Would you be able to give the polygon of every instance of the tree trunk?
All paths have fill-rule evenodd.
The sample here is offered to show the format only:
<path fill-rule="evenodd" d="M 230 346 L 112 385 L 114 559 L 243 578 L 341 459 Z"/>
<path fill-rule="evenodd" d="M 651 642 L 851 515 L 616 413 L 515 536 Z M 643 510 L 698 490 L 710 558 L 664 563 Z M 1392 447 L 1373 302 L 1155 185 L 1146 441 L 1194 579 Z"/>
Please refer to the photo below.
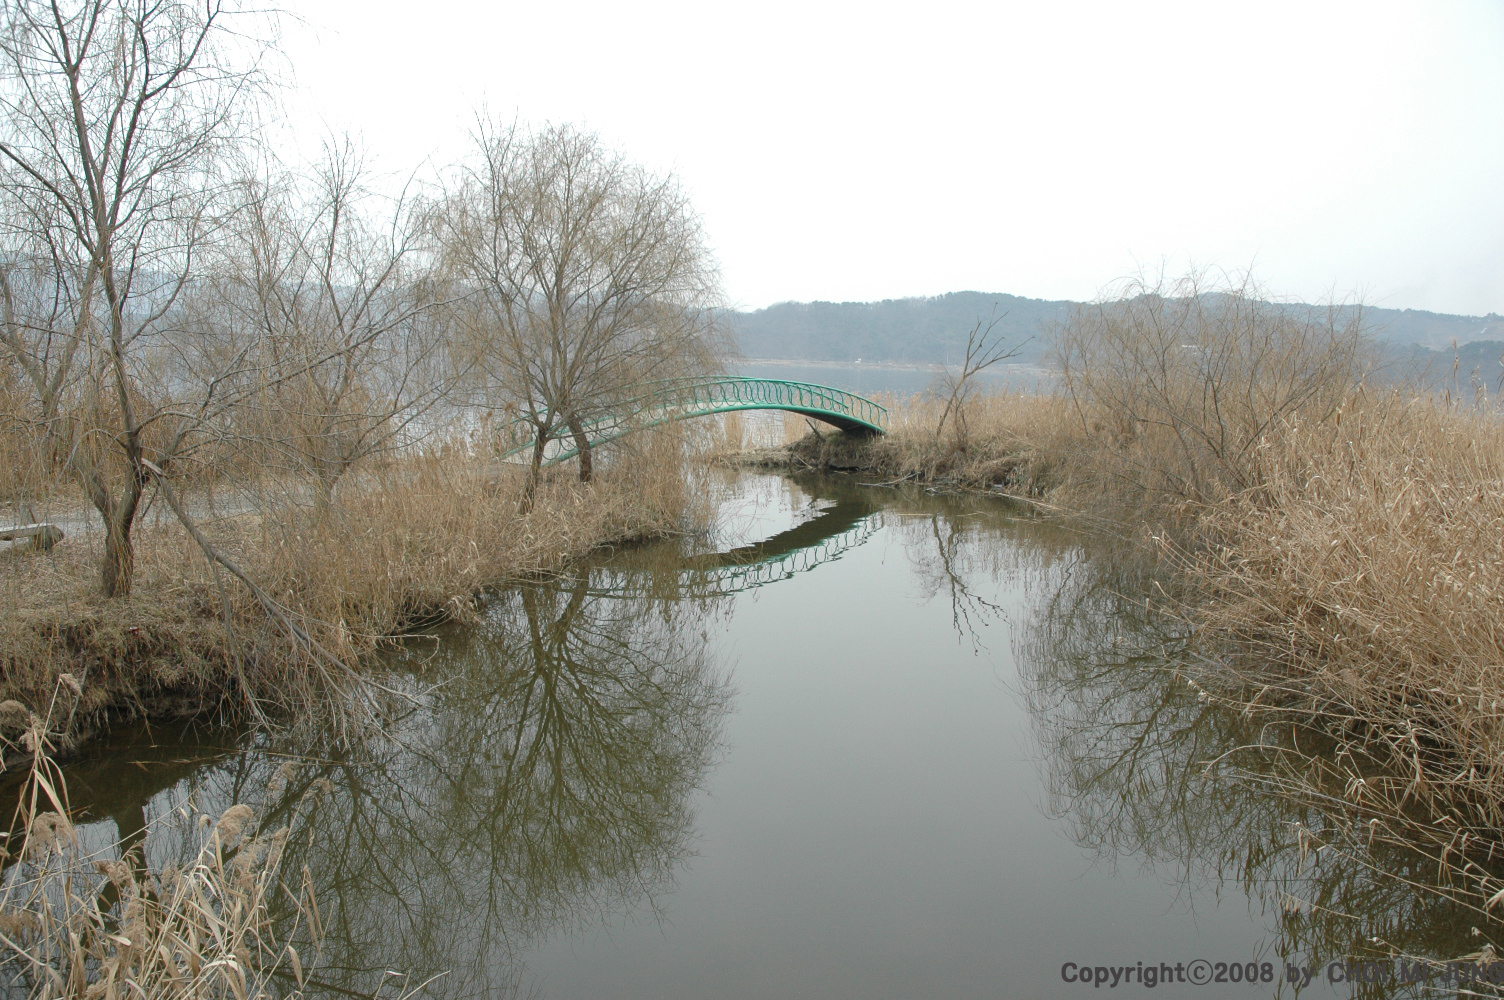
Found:
<path fill-rule="evenodd" d="M 532 510 L 534 498 L 541 474 L 541 465 L 549 438 L 543 433 L 537 432 L 528 474 L 525 484 L 522 500 L 519 506 L 519 512 L 526 514 Z"/>
<path fill-rule="evenodd" d="M 134 571 L 133 529 L 136 512 L 147 481 L 147 471 L 141 462 L 139 444 L 129 443 L 126 450 L 130 461 L 129 477 L 119 496 L 113 495 L 102 471 L 96 464 L 84 481 L 91 501 L 100 514 L 106 531 L 103 559 L 101 566 L 101 593 L 107 598 L 130 596 Z"/>
<path fill-rule="evenodd" d="M 130 537 L 131 525 L 112 522 L 107 528 L 101 583 L 103 596 L 107 598 L 130 596 L 134 567 L 133 544 Z"/>
<path fill-rule="evenodd" d="M 101 509 L 106 525 L 105 549 L 101 575 L 101 588 L 104 597 L 109 598 L 129 596 L 132 588 L 134 569 L 134 556 L 132 535 L 135 515 L 142 489 L 141 485 L 134 476 L 123 496 L 107 504 L 108 509 Z"/>
<path fill-rule="evenodd" d="M 568 423 L 579 458 L 579 477 L 581 482 L 591 482 L 593 475 L 593 460 L 590 442 L 577 418 L 571 417 Z"/>

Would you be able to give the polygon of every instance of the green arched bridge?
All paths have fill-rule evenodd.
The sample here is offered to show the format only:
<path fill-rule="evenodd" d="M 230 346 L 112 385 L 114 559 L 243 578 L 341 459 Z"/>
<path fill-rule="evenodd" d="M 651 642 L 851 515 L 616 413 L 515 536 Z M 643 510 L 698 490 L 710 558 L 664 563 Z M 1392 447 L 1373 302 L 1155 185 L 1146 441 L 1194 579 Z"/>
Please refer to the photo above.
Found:
<path fill-rule="evenodd" d="M 584 430 L 592 448 L 639 430 L 671 422 L 715 414 L 764 409 L 801 413 L 855 434 L 883 434 L 887 427 L 887 409 L 869 399 L 838 388 L 809 383 L 735 376 L 669 380 L 649 384 L 643 395 L 623 401 L 611 412 L 584 422 Z M 533 449 L 535 441 L 527 424 L 517 421 L 505 458 Z M 544 464 L 563 462 L 578 453 L 567 433 L 549 444 L 552 449 L 545 455 Z"/>

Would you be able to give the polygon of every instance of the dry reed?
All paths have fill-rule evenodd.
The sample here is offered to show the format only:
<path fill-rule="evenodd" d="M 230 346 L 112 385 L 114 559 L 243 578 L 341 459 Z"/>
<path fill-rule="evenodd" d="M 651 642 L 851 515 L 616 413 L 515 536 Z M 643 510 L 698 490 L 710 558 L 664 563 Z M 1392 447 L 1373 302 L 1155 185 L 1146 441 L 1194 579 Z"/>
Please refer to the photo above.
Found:
<path fill-rule="evenodd" d="M 852 437 L 830 429 L 818 430 L 807 427 L 802 417 L 788 424 L 808 432 L 786 448 L 749 453 L 752 462 L 863 472 L 888 482 L 909 481 L 965 489 L 997 490 L 1020 496 L 1038 497 L 1059 477 L 1060 456 L 1071 453 L 1069 409 L 1065 399 L 1022 392 L 1007 392 L 969 398 L 956 411 L 943 431 L 939 429 L 946 401 L 930 396 L 877 399 L 889 408 L 889 433 L 874 439 Z"/>
<path fill-rule="evenodd" d="M 48 755 L 55 714 L 78 688 L 62 681 L 45 719 L 29 714 L 24 738 L 34 752 L 30 772 L 21 789 L 0 892 L 0 972 L 35 1000 L 68 997 L 104 1000 L 133 997 L 161 1000 L 301 996 L 308 970 L 292 939 L 318 940 L 318 917 L 306 873 L 296 887 L 283 882 L 281 864 L 289 828 L 258 830 L 251 808 L 234 804 L 216 820 L 179 808 L 180 819 L 197 827 L 195 847 L 177 862 L 154 870 L 148 866 L 145 836 L 93 852 L 86 850 L 72 824 L 64 776 Z M 272 925 L 271 906 L 290 902 L 292 917 Z"/>
<path fill-rule="evenodd" d="M 891 435 L 873 442 L 811 433 L 786 450 L 786 462 L 959 487 L 1002 489 L 1106 524 L 1179 570 L 1147 597 L 1195 625 L 1205 667 L 1192 679 L 1211 697 L 1328 733 L 1329 749 L 1279 777 L 1282 790 L 1330 805 L 1341 800 L 1374 822 L 1372 830 L 1429 854 L 1461 900 L 1488 912 L 1504 904 L 1504 880 L 1489 874 L 1504 852 L 1504 588 L 1504 430 L 1495 411 L 1364 384 L 1370 368 L 1358 309 L 1299 309 L 1274 303 L 1246 280 L 1209 288 L 1195 277 L 1170 286 L 1132 285 L 1120 298 L 1085 308 L 1056 336 L 1066 377 L 1054 396 L 1007 395 L 972 401 L 956 434 L 936 435 L 939 401 L 919 398 L 895 406 Z"/>
<path fill-rule="evenodd" d="M 1362 393 L 1322 424 L 1290 420 L 1262 444 L 1260 487 L 1207 508 L 1201 516 L 1207 532 L 1225 544 L 1171 552 L 1190 572 L 1206 582 L 1198 616 L 1213 634 L 1235 639 L 1243 655 L 1226 665 L 1240 688 L 1268 706 L 1319 714 L 1346 736 L 1353 749 L 1383 765 L 1381 773 L 1365 773 L 1353 793 L 1397 805 L 1419 802 L 1476 827 L 1504 827 L 1504 712 L 1504 568 L 1499 541 L 1504 535 L 1504 430 L 1492 414 L 1391 394 Z"/>
<path fill-rule="evenodd" d="M 173 520 L 145 521 L 138 530 L 137 588 L 127 600 L 98 597 L 91 536 L 71 536 L 45 555 L 19 551 L 0 554 L 0 586 L 9 607 L 0 624 L 0 696 L 31 708 L 45 703 L 60 672 L 78 677 L 83 693 L 55 740 L 64 753 L 112 717 L 200 713 L 217 708 L 267 719 L 276 712 L 318 706 L 314 715 L 333 721 L 362 680 L 329 664 L 360 665 L 399 634 L 437 620 L 465 616 L 483 589 L 555 570 L 599 545 L 682 530 L 697 501 L 680 438 L 670 429 L 623 443 L 596 482 L 581 485 L 568 467 L 546 477 L 530 509 L 522 511 L 523 470 L 490 460 L 463 440 L 352 472 L 331 500 L 322 502 L 301 482 L 264 479 L 227 496 L 189 495 L 203 537 L 245 573 L 329 657 L 317 662 L 234 576 L 207 561 L 199 544 Z"/>

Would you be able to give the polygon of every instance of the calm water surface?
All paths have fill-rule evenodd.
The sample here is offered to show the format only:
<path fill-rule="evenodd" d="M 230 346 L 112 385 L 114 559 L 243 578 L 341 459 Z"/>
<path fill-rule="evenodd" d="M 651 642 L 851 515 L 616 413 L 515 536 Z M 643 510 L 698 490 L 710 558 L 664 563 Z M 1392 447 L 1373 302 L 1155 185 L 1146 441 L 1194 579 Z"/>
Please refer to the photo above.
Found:
<path fill-rule="evenodd" d="M 240 800 L 294 829 L 287 870 L 309 868 L 328 927 L 319 995 L 394 995 L 436 973 L 429 995 L 576 998 L 863 998 L 1088 996 L 1100 990 L 1062 980 L 1062 967 L 1216 963 L 1270 963 L 1276 982 L 1123 984 L 1110 992 L 1173 997 L 1289 996 L 1284 967 L 1364 953 L 1374 935 L 1411 954 L 1443 956 L 1470 951 L 1468 918 L 1350 862 L 1301 854 L 1295 825 L 1331 822 L 1206 764 L 1269 735 L 1202 703 L 1173 672 L 1183 637 L 1143 608 L 1143 583 L 1114 570 L 1100 542 L 996 501 L 865 488 L 847 479 L 744 475 L 721 482 L 721 513 L 710 536 L 628 549 L 568 577 L 496 595 L 480 624 L 413 642 L 393 668 L 420 698 L 378 746 L 253 738 L 201 729 L 126 733 L 71 775 L 95 844 L 153 825 L 147 848 L 160 863 L 182 848 L 172 811 L 189 797 L 206 812 Z M 1410 995 L 1404 987 L 1328 985 L 1321 975 L 1304 991 L 1313 995 Z"/>
<path fill-rule="evenodd" d="M 936 390 L 943 370 L 936 366 L 905 366 L 894 364 L 856 364 L 833 362 L 775 361 L 746 360 L 734 366 L 736 374 L 753 377 L 806 382 L 843 387 L 849 391 L 868 395 L 883 394 L 905 397 Z M 976 378 L 985 391 L 1045 391 L 1053 385 L 1054 375 L 1050 369 L 1041 366 L 1004 363 L 978 373 Z"/>

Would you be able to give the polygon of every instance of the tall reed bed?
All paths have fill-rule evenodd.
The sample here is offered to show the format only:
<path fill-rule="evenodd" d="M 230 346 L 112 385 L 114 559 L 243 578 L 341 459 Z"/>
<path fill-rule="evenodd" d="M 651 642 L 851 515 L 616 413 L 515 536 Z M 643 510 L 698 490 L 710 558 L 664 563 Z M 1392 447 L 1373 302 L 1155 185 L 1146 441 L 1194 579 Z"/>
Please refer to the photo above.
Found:
<path fill-rule="evenodd" d="M 1057 338 L 1079 442 L 1057 495 L 1136 532 L 1180 569 L 1181 592 L 1160 597 L 1199 626 L 1209 666 L 1198 681 L 1220 698 L 1320 725 L 1337 736 L 1335 766 L 1346 776 L 1350 795 L 1397 818 L 1493 831 L 1504 825 L 1504 713 L 1504 548 L 1504 429 L 1495 410 L 1427 396 L 1375 376 L 1374 353 L 1364 338 L 1361 309 L 1281 305 L 1250 283 L 1208 287 L 1193 277 L 1168 288 L 1133 286 L 1122 299 L 1083 309 Z"/>
<path fill-rule="evenodd" d="M 227 711 L 269 720 L 295 710 L 338 723 L 342 704 L 370 702 L 361 670 L 383 646 L 409 630 L 447 618 L 464 618 L 483 589 L 555 570 L 599 545 L 686 529 L 703 500 L 693 484 L 682 437 L 667 429 L 621 443 L 593 483 L 580 483 L 569 468 L 546 477 L 529 503 L 524 503 L 525 471 L 494 460 L 462 440 L 354 470 L 331 498 L 322 498 L 298 480 L 263 478 L 228 492 L 184 495 L 203 539 L 195 539 L 174 519 L 149 517 L 140 528 L 137 588 L 125 601 L 98 597 L 92 535 L 71 536 L 46 553 L 0 552 L 0 586 L 7 608 L 0 620 L 0 696 L 31 708 L 45 702 L 61 672 L 77 678 L 83 694 L 54 737 L 66 751 L 111 717 Z M 205 542 L 258 585 L 260 596 L 205 556 Z"/>
<path fill-rule="evenodd" d="M 1206 693 L 1266 718 L 1323 731 L 1306 769 L 1280 772 L 1284 790 L 1330 803 L 1333 789 L 1375 824 L 1368 833 L 1422 846 L 1480 910 L 1504 907 L 1504 881 L 1486 873 L 1504 862 L 1504 427 L 1497 409 L 1429 396 L 1382 376 L 1357 307 L 1281 304 L 1247 279 L 1212 283 L 1195 274 L 1176 283 L 1129 283 L 1114 297 L 1082 308 L 1053 335 L 1062 380 L 1053 395 L 999 395 L 968 400 L 953 428 L 938 432 L 941 400 L 923 397 L 896 403 L 890 435 L 874 442 L 810 433 L 788 450 L 791 462 L 859 471 L 868 477 L 1006 492 L 1081 516 L 1180 572 L 1157 576 L 1149 601 L 1195 625 L 1204 666 L 1188 678 Z"/>
<path fill-rule="evenodd" d="M 1388 765 L 1384 773 L 1365 775 L 1353 793 L 1377 801 L 1434 803 L 1443 813 L 1464 808 L 1470 824 L 1504 828 L 1504 552 L 1504 430 L 1495 415 L 1391 393 L 1356 394 L 1326 422 L 1290 420 L 1268 435 L 1259 449 L 1261 473 L 1258 487 L 1209 506 L 1200 514 L 1203 530 L 1223 544 L 1180 549 L 1171 554 L 1205 584 L 1198 616 L 1213 634 L 1236 638 L 1242 653 L 1227 667 L 1259 704 L 1317 713 L 1337 725 L 1359 751 Z"/>

